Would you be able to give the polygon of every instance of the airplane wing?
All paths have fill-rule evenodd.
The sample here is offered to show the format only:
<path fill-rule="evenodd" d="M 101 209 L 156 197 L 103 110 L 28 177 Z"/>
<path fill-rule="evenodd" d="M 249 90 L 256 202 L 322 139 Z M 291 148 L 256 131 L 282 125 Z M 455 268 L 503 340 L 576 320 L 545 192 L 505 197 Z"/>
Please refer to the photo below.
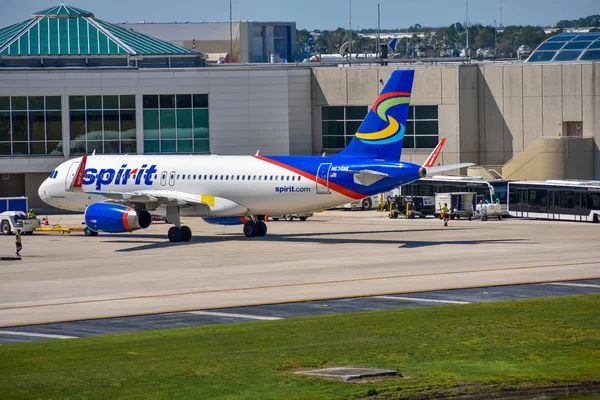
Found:
<path fill-rule="evenodd" d="M 371 170 L 364 169 L 366 170 L 355 171 L 357 170 L 350 170 L 344 171 L 353 174 L 354 182 L 361 185 L 368 186 L 373 184 L 382 179 L 391 176 L 385 173 Z"/>
<path fill-rule="evenodd" d="M 452 164 L 434 167 L 428 168 L 426 168 L 426 172 L 427 176 L 431 176 L 437 174 L 441 172 L 457 169 L 463 168 L 476 165 L 473 163 L 461 163 L 457 164 Z"/>
<path fill-rule="evenodd" d="M 107 191 L 85 191 L 89 194 L 104 196 L 110 202 L 129 204 L 132 203 L 142 203 L 146 205 L 148 209 L 153 210 L 161 206 L 199 206 L 204 207 L 213 214 L 223 211 L 230 213 L 235 212 L 241 215 L 247 213 L 248 209 L 244 206 L 230 200 L 219 197 L 207 195 L 197 195 L 178 191 L 162 190 L 141 190 L 129 192 Z"/>

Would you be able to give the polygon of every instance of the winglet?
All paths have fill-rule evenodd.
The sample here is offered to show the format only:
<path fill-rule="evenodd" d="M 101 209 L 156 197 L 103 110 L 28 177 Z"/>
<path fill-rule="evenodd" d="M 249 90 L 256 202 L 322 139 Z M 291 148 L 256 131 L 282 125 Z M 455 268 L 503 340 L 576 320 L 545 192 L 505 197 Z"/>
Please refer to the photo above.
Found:
<path fill-rule="evenodd" d="M 85 170 L 87 158 L 87 156 L 83 156 L 78 170 L 71 186 L 71 190 L 72 189 L 76 188 L 81 190 L 83 182 L 85 174 Z"/>
<path fill-rule="evenodd" d="M 444 144 L 445 144 L 446 138 L 442 138 L 441 140 L 436 147 L 429 156 L 423 165 L 424 168 L 430 168 L 435 166 L 435 163 L 439 155 Z"/>

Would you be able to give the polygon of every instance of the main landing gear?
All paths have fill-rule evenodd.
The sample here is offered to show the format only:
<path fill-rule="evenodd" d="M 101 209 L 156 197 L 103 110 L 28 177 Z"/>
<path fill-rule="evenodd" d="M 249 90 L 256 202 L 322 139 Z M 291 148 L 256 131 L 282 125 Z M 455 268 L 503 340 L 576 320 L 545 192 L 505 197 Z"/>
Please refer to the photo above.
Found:
<path fill-rule="evenodd" d="M 245 223 L 243 228 L 243 232 L 246 237 L 264 237 L 267 232 L 267 226 L 264 221 L 258 220 L 260 221 L 250 221 Z"/>
<path fill-rule="evenodd" d="M 180 215 L 178 206 L 167 206 L 167 212 L 166 219 L 172 222 L 175 226 L 171 227 L 168 232 L 168 237 L 170 242 L 189 242 L 192 237 L 192 233 L 191 229 L 187 226 L 181 226 L 180 221 Z"/>

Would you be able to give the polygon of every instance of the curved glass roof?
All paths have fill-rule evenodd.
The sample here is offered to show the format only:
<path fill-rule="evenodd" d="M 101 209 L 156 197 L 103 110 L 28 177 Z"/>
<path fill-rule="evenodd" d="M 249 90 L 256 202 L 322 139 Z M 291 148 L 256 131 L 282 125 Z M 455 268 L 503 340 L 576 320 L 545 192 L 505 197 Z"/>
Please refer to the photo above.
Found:
<path fill-rule="evenodd" d="M 0 56 L 36 56 L 59 55 L 137 55 L 195 55 L 194 51 L 145 35 L 119 27 L 98 19 L 90 12 L 63 4 L 34 13 L 31 19 L 0 29 Z"/>
<path fill-rule="evenodd" d="M 538 46 L 526 61 L 527 63 L 546 62 L 590 61 L 600 61 L 600 32 L 588 32 L 586 33 L 564 33 L 556 35 L 548 39 Z"/>

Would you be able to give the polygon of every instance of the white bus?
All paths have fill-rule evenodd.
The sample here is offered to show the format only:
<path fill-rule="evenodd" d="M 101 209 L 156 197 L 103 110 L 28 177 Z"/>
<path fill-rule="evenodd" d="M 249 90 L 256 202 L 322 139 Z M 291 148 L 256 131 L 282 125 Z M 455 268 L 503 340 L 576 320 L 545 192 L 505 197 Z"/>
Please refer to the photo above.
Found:
<path fill-rule="evenodd" d="M 565 220 L 576 221 L 600 222 L 600 181 L 581 181 L 571 180 L 551 181 L 521 181 L 509 182 L 508 186 L 509 196 L 509 212 L 511 216 L 530 218 Z"/>

